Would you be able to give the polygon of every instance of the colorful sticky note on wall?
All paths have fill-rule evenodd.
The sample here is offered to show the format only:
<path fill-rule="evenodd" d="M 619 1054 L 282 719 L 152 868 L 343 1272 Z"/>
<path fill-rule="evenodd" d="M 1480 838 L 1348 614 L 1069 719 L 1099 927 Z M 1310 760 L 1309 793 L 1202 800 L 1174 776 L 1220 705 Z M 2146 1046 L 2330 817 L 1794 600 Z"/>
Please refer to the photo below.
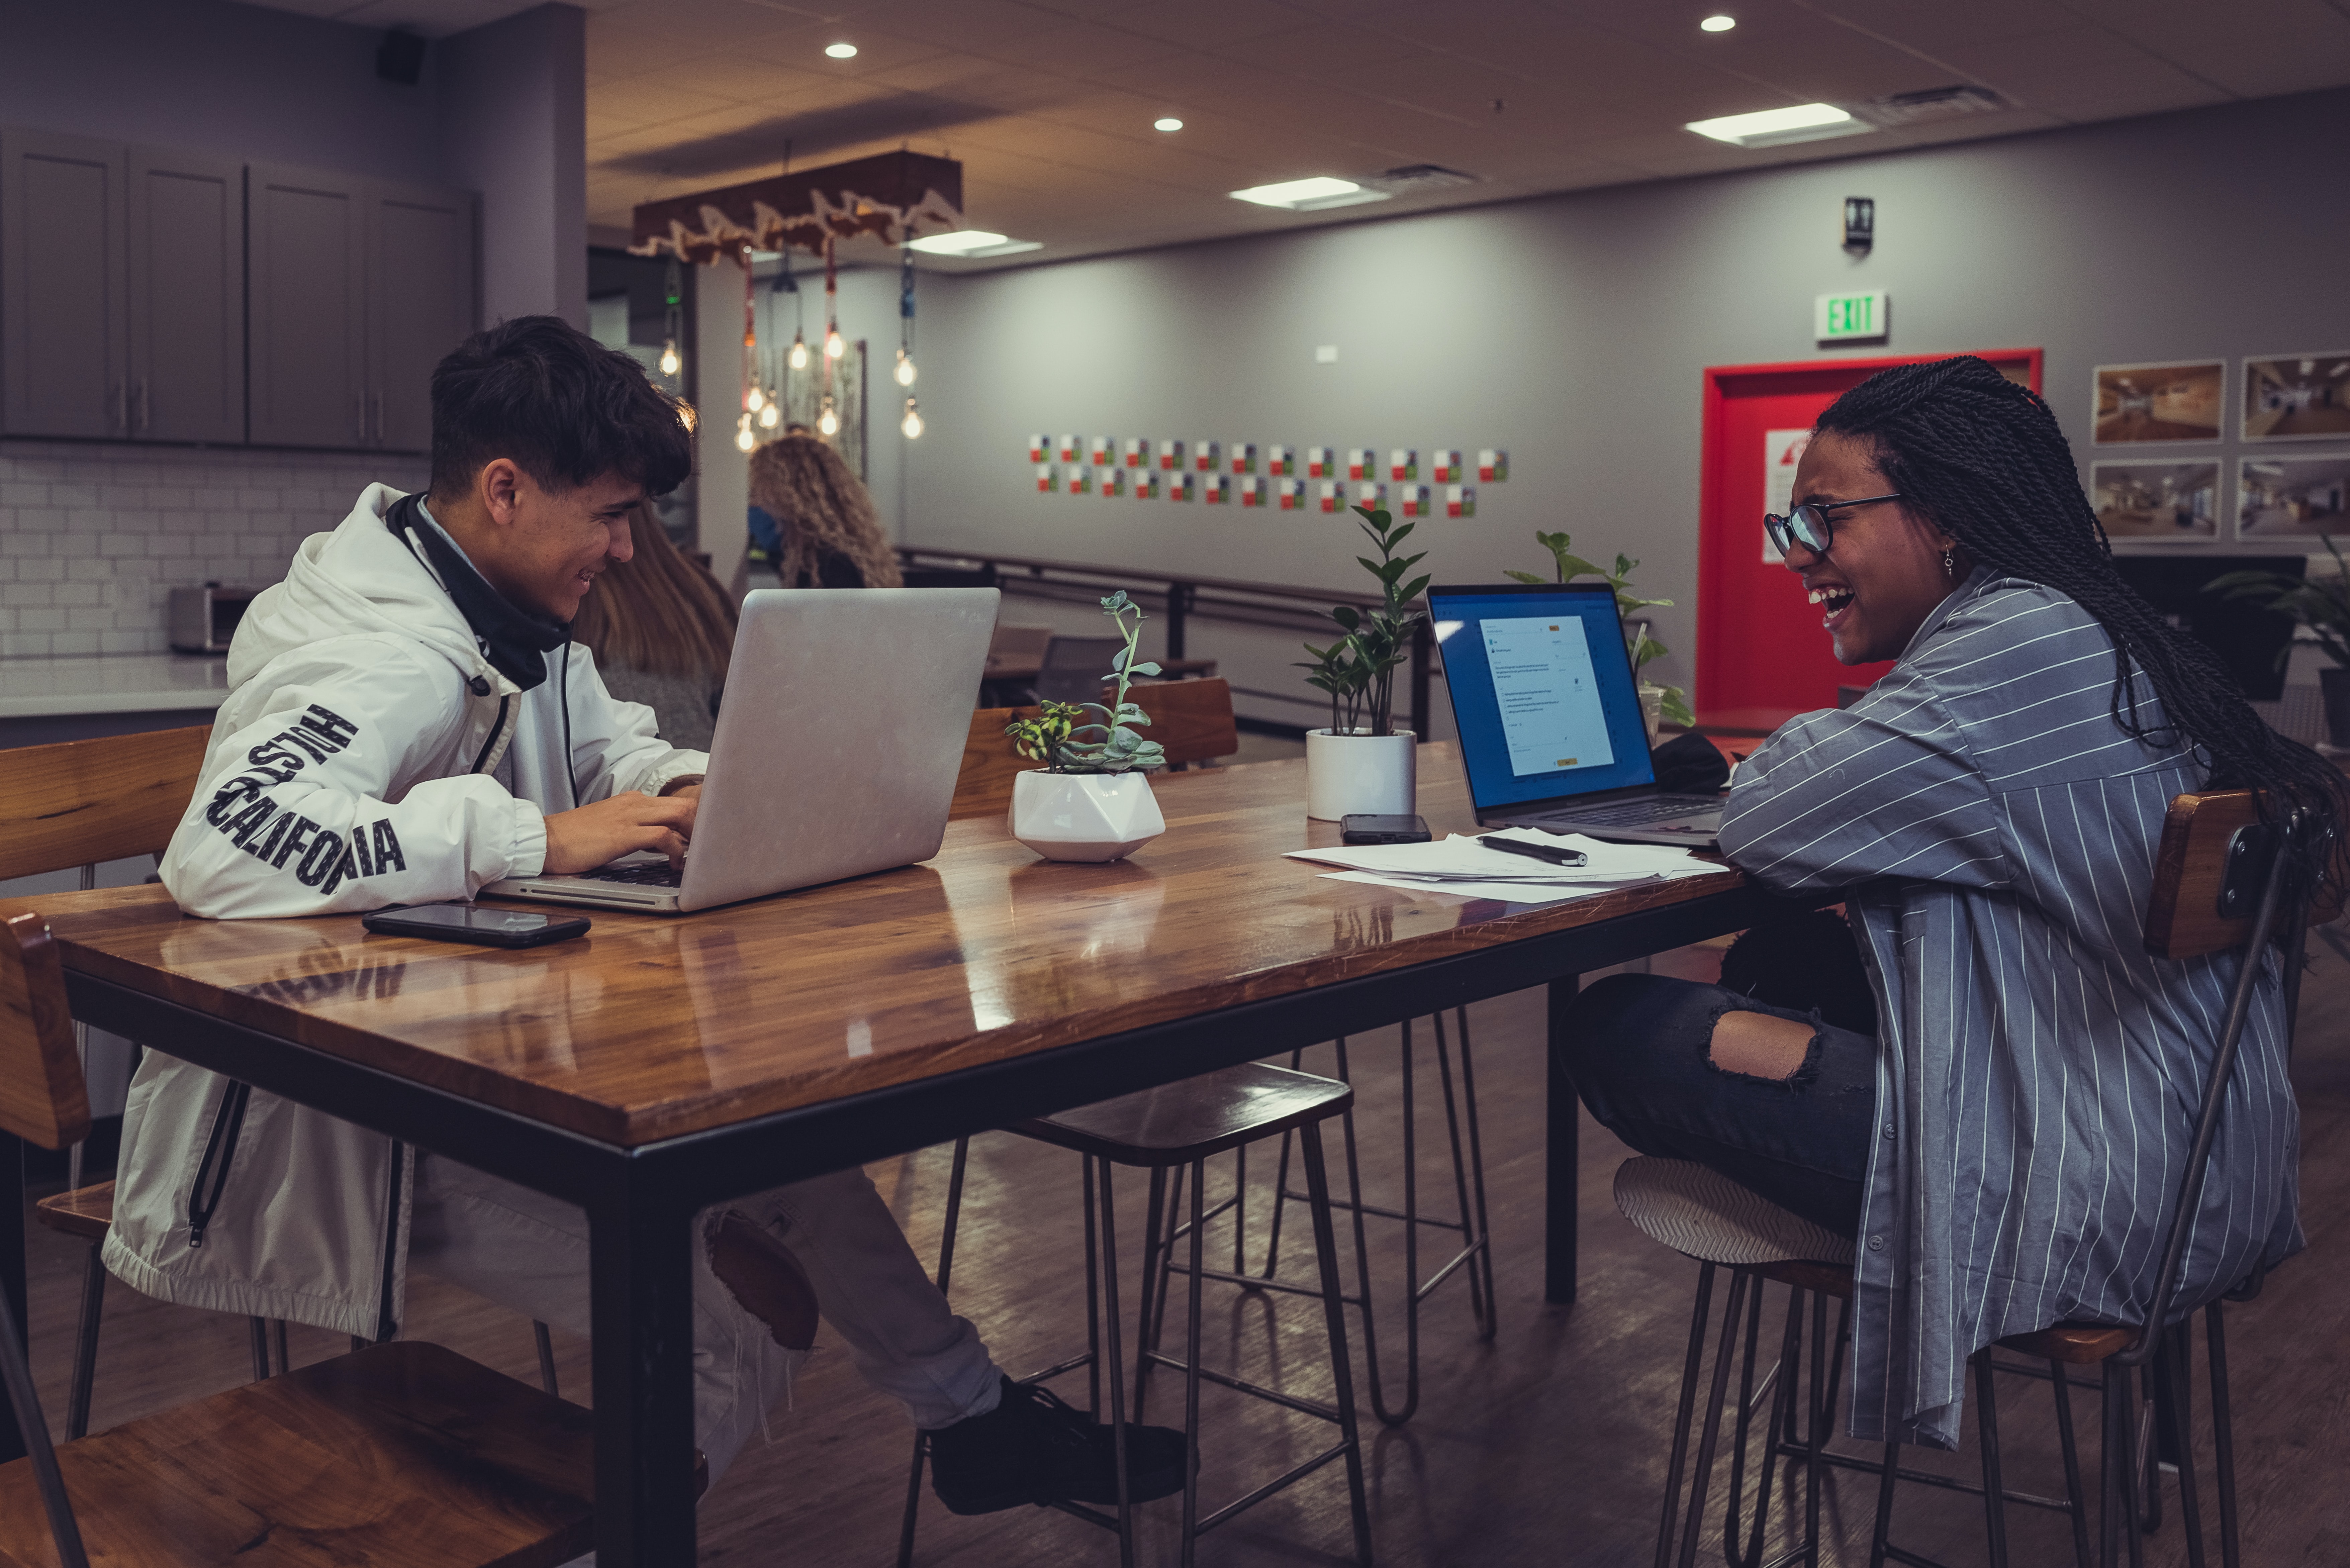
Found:
<path fill-rule="evenodd" d="M 1080 438 L 1073 433 L 1056 436 L 1055 443 L 1056 460 L 1064 463 L 1075 463 L 1086 461 Z"/>
<path fill-rule="evenodd" d="M 1285 478 L 1274 482 L 1277 487 L 1279 509 L 1285 511 L 1300 511 L 1305 508 L 1305 481 L 1295 478 Z"/>
<path fill-rule="evenodd" d="M 1027 440 L 1028 460 L 1032 462 L 1042 462 L 1048 460 L 1050 452 L 1046 436 L 1041 434 L 1031 434 Z"/>
<path fill-rule="evenodd" d="M 1035 489 L 1041 493 L 1054 493 L 1059 489 L 1058 478 L 1054 465 L 1048 462 L 1041 462 L 1035 467 Z"/>
<path fill-rule="evenodd" d="M 1088 443 L 1088 462 L 1097 467 L 1110 467 L 1117 462 L 1115 438 L 1098 437 L 1091 438 Z"/>
<path fill-rule="evenodd" d="M 1317 492 L 1317 504 L 1320 511 L 1326 514 L 1336 514 L 1341 510 L 1342 485 L 1334 479 L 1319 482 Z"/>
<path fill-rule="evenodd" d="M 1131 483 L 1131 493 L 1137 499 L 1157 499 L 1160 493 L 1160 476 L 1155 470 L 1140 469 L 1133 472 Z"/>
<path fill-rule="evenodd" d="M 1286 444 L 1273 444 L 1265 447 L 1263 454 L 1264 465 L 1263 472 L 1269 476 L 1295 476 L 1297 472 L 1296 448 Z"/>
<path fill-rule="evenodd" d="M 1201 502 L 1206 504 L 1222 505 L 1230 503 L 1231 477 L 1222 473 L 1201 475 L 1199 481 Z"/>
<path fill-rule="evenodd" d="M 1162 439 L 1157 444 L 1158 466 L 1162 472 L 1171 472 L 1185 467 L 1186 442 L 1180 439 Z"/>
<path fill-rule="evenodd" d="M 1122 443 L 1122 459 L 1125 466 L 1137 469 L 1148 467 L 1149 443 L 1147 438 L 1129 438 Z"/>
<path fill-rule="evenodd" d="M 1476 488 L 1471 485 L 1452 484 L 1446 487 L 1446 514 L 1451 518 L 1471 518 L 1476 514 Z"/>
<path fill-rule="evenodd" d="M 1090 494 L 1093 489 L 1091 472 L 1087 466 L 1080 464 L 1068 466 L 1066 482 L 1068 493 L 1075 495 Z"/>
<path fill-rule="evenodd" d="M 1443 483 L 1458 483 L 1463 479 L 1461 461 L 1462 454 L 1460 449 L 1435 449 L 1430 455 L 1430 477 L 1433 482 Z"/>
<path fill-rule="evenodd" d="M 1230 444 L 1230 472 L 1233 475 L 1255 474 L 1258 471 L 1258 449 L 1254 443 L 1240 441 Z"/>
<path fill-rule="evenodd" d="M 1097 493 L 1104 497 L 1122 496 L 1126 493 L 1128 471 L 1117 464 L 1097 468 Z"/>
<path fill-rule="evenodd" d="M 1334 449 L 1326 446 L 1309 446 L 1305 450 L 1306 477 L 1314 479 L 1329 479 L 1336 477 L 1336 454 Z"/>
<path fill-rule="evenodd" d="M 1192 444 L 1193 467 L 1198 472 L 1208 473 L 1219 472 L 1222 466 L 1222 442 L 1212 440 L 1200 440 Z"/>
<path fill-rule="evenodd" d="M 1407 518 L 1421 518 L 1430 515 L 1430 487 L 1424 484 L 1408 483 L 1399 487 L 1398 492 L 1401 514 Z"/>
<path fill-rule="evenodd" d="M 1416 481 L 1419 477 L 1419 455 L 1416 449 L 1391 449 L 1388 459 L 1388 479 L 1399 482 Z"/>
<path fill-rule="evenodd" d="M 1347 479 L 1354 482 L 1375 481 L 1378 477 L 1376 472 L 1377 454 L 1372 449 L 1353 448 L 1347 451 L 1345 468 Z"/>
<path fill-rule="evenodd" d="M 1386 506 L 1388 499 L 1388 486 L 1384 482 L 1370 481 L 1357 483 L 1355 487 L 1354 504 L 1377 510 Z"/>
<path fill-rule="evenodd" d="M 1165 496 L 1171 501 L 1191 501 L 1196 493 L 1195 485 L 1197 474 L 1188 470 L 1164 475 Z"/>
<path fill-rule="evenodd" d="M 1261 506 L 1264 501 L 1261 480 L 1253 475 L 1241 476 L 1236 482 L 1239 494 L 1239 504 L 1244 507 Z"/>
<path fill-rule="evenodd" d="M 1482 483 L 1503 483 L 1508 479 L 1509 453 L 1501 449 L 1482 449 L 1478 455 L 1477 477 Z"/>

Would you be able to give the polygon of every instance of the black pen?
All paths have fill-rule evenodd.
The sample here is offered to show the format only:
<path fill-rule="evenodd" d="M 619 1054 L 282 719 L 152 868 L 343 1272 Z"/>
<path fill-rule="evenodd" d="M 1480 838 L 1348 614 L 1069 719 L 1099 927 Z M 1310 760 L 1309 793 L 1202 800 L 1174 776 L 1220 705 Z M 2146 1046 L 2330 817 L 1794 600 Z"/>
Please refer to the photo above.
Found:
<path fill-rule="evenodd" d="M 1587 863 L 1587 857 L 1583 852 L 1533 844 L 1492 835 L 1479 837 L 1477 842 L 1487 847 L 1538 859 L 1561 867 L 1582 867 Z"/>

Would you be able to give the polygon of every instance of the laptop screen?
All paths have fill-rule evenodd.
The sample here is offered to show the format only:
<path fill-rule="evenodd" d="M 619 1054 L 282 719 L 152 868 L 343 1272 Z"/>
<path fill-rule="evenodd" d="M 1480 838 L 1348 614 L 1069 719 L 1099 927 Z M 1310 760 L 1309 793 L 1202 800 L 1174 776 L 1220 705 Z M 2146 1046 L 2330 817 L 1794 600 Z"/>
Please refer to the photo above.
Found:
<path fill-rule="evenodd" d="M 1474 803 L 1483 808 L 1654 784 L 1653 764 L 1614 595 L 1605 584 L 1433 587 L 1427 594 Z"/>

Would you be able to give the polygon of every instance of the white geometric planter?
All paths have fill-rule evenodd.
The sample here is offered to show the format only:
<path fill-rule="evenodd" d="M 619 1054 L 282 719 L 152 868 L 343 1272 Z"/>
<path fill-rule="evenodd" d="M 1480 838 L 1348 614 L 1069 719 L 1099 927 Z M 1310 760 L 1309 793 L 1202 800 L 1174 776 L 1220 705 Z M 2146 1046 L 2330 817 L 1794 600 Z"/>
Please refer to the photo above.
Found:
<path fill-rule="evenodd" d="M 1399 730 L 1387 736 L 1324 729 L 1309 731 L 1306 736 L 1308 818 L 1331 821 L 1353 814 L 1410 815 L 1416 813 L 1416 734 Z"/>
<path fill-rule="evenodd" d="M 1099 863 L 1119 859 L 1164 833 L 1166 826 L 1146 775 L 1136 772 L 1118 774 L 1066 774 L 1030 769 L 1015 775 L 1009 821 L 1012 836 L 1040 856 L 1049 860 Z"/>

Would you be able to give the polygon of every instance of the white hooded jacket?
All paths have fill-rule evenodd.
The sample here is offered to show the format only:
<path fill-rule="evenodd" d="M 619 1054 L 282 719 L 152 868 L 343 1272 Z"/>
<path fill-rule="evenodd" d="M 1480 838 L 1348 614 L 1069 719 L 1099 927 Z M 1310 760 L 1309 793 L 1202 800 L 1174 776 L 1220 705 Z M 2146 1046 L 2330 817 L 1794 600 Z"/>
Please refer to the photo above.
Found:
<path fill-rule="evenodd" d="M 587 649 L 571 644 L 548 656 L 548 679 L 526 692 L 494 669 L 439 578 L 384 520 L 401 493 L 372 484 L 336 531 L 305 540 L 284 582 L 255 597 L 231 644 L 229 682 L 194 799 L 161 861 L 161 879 L 186 914 L 212 918 L 310 916 L 470 898 L 487 883 L 542 870 L 547 814 L 704 773 L 708 758 L 660 742 L 650 710 L 609 696 Z M 373 1339 L 391 1334 L 403 1314 L 409 1161 L 394 1141 L 172 1059 L 163 1039 L 149 1043 L 126 1109 L 115 1212 L 103 1256 L 109 1270 L 140 1291 L 182 1305 L 299 1322 Z"/>

